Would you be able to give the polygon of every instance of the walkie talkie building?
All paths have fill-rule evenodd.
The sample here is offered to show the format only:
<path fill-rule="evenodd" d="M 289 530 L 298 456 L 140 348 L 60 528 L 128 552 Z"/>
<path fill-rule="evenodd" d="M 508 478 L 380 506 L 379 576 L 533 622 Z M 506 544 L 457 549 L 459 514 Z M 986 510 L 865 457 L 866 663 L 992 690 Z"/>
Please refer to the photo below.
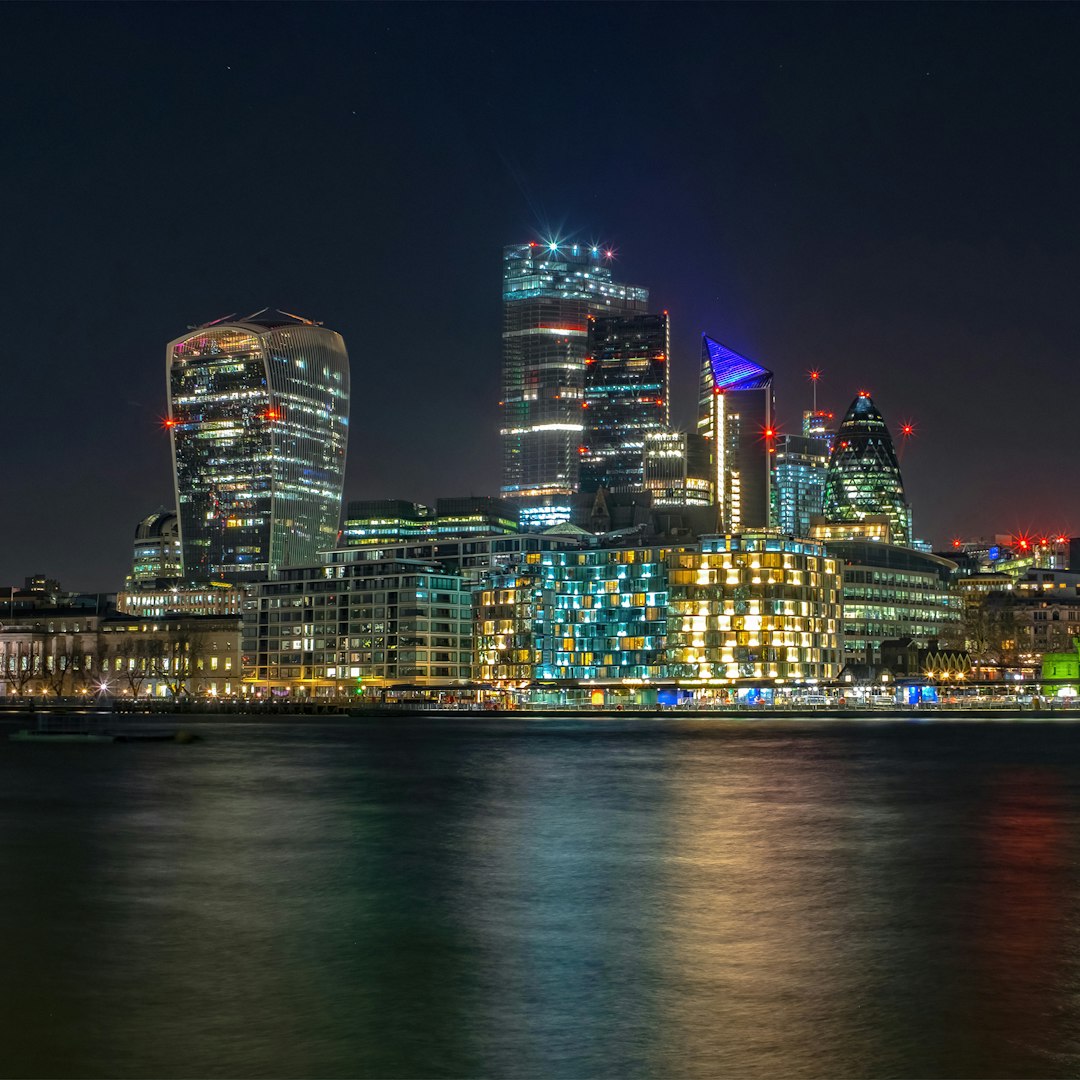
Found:
<path fill-rule="evenodd" d="M 170 428 L 184 573 L 187 580 L 265 580 L 281 565 L 313 562 L 318 551 L 334 547 L 337 538 L 347 447 L 349 400 L 349 362 L 342 336 L 318 324 L 280 312 L 264 311 L 241 320 L 210 323 L 169 343 L 166 356 L 168 403 L 166 426 Z"/>

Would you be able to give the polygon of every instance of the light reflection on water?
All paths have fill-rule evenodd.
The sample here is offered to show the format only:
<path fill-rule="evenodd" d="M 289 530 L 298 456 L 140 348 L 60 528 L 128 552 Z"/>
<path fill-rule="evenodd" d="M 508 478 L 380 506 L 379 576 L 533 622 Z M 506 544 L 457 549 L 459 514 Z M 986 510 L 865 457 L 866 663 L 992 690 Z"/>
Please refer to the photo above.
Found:
<path fill-rule="evenodd" d="M 0 743 L 0 1072 L 6 1076 L 289 1076 L 710 1077 L 1075 1076 L 1080 1070 L 1080 874 L 1080 730 L 1068 724 L 774 724 L 717 721 L 423 720 L 376 724 L 201 724 L 206 741 L 195 745 L 48 746 Z"/>

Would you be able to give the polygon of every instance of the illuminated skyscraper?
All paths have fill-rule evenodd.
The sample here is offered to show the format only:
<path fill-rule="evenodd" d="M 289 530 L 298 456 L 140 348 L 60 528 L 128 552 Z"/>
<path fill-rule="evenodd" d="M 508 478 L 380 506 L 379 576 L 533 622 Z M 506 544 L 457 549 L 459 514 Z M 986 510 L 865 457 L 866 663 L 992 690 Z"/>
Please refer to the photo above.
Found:
<path fill-rule="evenodd" d="M 589 323 L 584 378 L 584 429 L 581 448 L 580 490 L 588 493 L 602 487 L 619 493 L 643 488 L 643 453 L 647 436 L 669 429 L 669 319 L 663 314 L 594 317 Z"/>
<path fill-rule="evenodd" d="M 804 436 L 784 435 L 777 438 L 776 447 L 773 495 L 775 502 L 775 521 L 780 531 L 799 537 L 810 537 L 811 517 L 822 515 L 825 478 L 828 459 L 827 446 L 823 447 L 820 440 Z"/>
<path fill-rule="evenodd" d="M 263 580 L 284 564 L 313 563 L 317 551 L 334 547 L 337 538 L 347 445 L 349 398 L 349 362 L 342 336 L 311 321 L 279 312 L 265 311 L 238 321 L 210 323 L 169 343 L 166 357 L 168 405 L 184 571 L 188 580 Z"/>
<path fill-rule="evenodd" d="M 860 521 L 870 515 L 884 515 L 889 519 L 893 544 L 909 547 L 912 537 L 911 511 L 906 501 L 900 470 L 888 428 L 868 393 L 861 392 L 853 402 L 834 436 L 826 477 L 823 509 L 826 520 L 836 522 Z"/>
<path fill-rule="evenodd" d="M 714 477 L 724 530 L 732 532 L 769 526 L 772 518 L 772 490 L 776 434 L 774 420 L 773 373 L 707 336 L 703 336 L 698 432 L 712 442 Z"/>
<path fill-rule="evenodd" d="M 645 313 L 649 290 L 614 282 L 610 267 L 611 253 L 597 247 L 551 242 L 508 246 L 504 250 L 503 269 L 502 466 L 502 493 L 521 507 L 522 527 L 553 525 L 570 518 L 570 496 L 578 491 L 585 361 L 589 316 Z"/>
<path fill-rule="evenodd" d="M 657 507 L 692 506 L 710 506 L 715 504 L 714 477 L 712 465 L 711 442 L 699 434 L 692 432 L 659 431 L 648 433 L 645 441 L 643 487 L 653 495 L 653 505 Z"/>

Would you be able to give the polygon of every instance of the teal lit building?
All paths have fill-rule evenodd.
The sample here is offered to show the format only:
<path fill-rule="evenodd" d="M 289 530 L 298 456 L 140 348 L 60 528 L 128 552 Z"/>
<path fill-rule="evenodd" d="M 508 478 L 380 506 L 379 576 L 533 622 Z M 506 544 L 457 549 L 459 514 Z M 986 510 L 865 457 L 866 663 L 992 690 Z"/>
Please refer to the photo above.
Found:
<path fill-rule="evenodd" d="M 668 549 L 647 547 L 630 549 L 541 552 L 538 558 L 540 592 L 544 600 L 536 621 L 536 678 L 540 680 L 605 680 L 665 678 L 668 672 L 666 662 Z"/>
<path fill-rule="evenodd" d="M 799 537 L 810 536 L 811 518 L 822 514 L 828 455 L 820 440 L 804 436 L 787 435 L 778 437 L 776 444 L 774 479 L 772 491 L 775 523 L 781 531 Z"/>
<path fill-rule="evenodd" d="M 883 418 L 867 392 L 861 392 L 854 400 L 834 436 L 825 481 L 823 512 L 828 522 L 858 522 L 869 516 L 883 515 L 889 519 L 893 543 L 909 547 L 912 540 L 912 518 L 891 436 Z"/>
<path fill-rule="evenodd" d="M 266 580 L 282 565 L 307 563 L 337 542 L 347 445 L 350 379 L 348 355 L 340 335 L 312 321 L 266 309 L 238 321 L 209 323 L 168 343 L 166 355 L 168 414 L 165 422 L 171 437 L 184 578 L 193 581 L 220 580 L 230 582 Z"/>

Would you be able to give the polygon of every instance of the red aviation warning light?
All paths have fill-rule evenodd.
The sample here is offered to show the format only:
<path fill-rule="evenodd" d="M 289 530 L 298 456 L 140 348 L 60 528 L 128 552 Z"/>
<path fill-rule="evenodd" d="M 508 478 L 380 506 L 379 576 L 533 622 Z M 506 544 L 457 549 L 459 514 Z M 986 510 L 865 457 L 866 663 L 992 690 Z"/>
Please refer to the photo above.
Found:
<path fill-rule="evenodd" d="M 960 538 L 954 538 L 952 541 L 952 546 L 954 549 L 958 549 L 962 546 L 962 542 Z"/>

